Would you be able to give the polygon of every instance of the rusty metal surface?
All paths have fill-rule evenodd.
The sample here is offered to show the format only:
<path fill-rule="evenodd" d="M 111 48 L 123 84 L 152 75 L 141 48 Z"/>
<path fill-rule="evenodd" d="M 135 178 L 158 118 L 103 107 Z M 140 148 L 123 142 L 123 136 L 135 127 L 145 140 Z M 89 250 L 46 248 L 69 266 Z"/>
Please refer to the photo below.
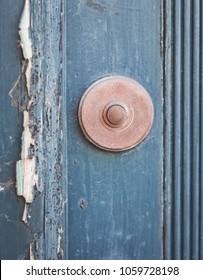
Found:
<path fill-rule="evenodd" d="M 153 120 L 153 105 L 150 97 L 144 88 L 140 84 L 133 80 L 125 77 L 117 76 L 111 76 L 99 80 L 90 86 L 84 94 L 80 102 L 78 114 L 80 125 L 86 138 L 99 148 L 110 151 L 114 151 L 114 152 L 127 150 L 132 148 L 139 144 L 148 134 L 151 128 Z"/>

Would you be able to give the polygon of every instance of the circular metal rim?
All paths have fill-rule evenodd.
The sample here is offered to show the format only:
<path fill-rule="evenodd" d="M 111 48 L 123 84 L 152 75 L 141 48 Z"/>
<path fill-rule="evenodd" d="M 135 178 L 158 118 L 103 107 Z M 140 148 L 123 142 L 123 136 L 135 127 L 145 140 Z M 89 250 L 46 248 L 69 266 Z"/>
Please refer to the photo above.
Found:
<path fill-rule="evenodd" d="M 144 140 L 151 130 L 154 119 L 154 107 L 152 102 L 151 97 L 142 85 L 133 79 L 125 76 L 115 75 L 111 75 L 113 76 L 108 76 L 101 78 L 94 82 L 87 88 L 85 92 L 81 98 L 78 109 L 78 117 L 80 126 L 86 139 L 99 148 L 106 151 L 117 152 L 121 152 L 129 150 L 137 146 Z M 90 91 L 94 88 L 99 84 L 106 81 L 114 80 L 115 79 L 127 81 L 128 81 L 134 84 L 142 90 L 145 94 L 150 104 L 151 116 L 150 122 L 147 129 L 140 139 L 139 141 L 138 141 L 134 144 L 127 147 L 121 149 L 119 148 L 109 148 L 100 144 L 99 144 L 91 138 L 84 126 L 82 120 L 82 107 L 85 100 Z M 109 126 L 108 129 L 113 129 L 115 128 Z M 103 119 L 104 124 L 106 124 L 106 128 L 108 126 Z"/>

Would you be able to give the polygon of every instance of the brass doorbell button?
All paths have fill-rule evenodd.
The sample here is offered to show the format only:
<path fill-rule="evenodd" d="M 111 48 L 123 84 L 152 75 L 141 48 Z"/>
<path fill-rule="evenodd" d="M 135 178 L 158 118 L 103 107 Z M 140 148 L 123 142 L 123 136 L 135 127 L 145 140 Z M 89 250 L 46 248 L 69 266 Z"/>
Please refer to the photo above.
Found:
<path fill-rule="evenodd" d="M 150 96 L 140 84 L 133 80 L 125 77 L 117 76 L 111 76 L 99 80 L 91 85 L 84 94 L 80 102 L 78 115 L 81 128 L 86 138 L 101 149 L 118 152 L 119 151 L 127 150 L 139 144 L 148 134 L 151 128 L 153 120 L 153 105 Z"/>

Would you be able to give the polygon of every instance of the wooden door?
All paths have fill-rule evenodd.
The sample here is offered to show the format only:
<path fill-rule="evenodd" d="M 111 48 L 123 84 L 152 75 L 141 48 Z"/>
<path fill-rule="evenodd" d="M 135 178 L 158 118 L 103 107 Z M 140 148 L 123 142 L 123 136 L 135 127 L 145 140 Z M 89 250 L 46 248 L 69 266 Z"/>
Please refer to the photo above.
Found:
<path fill-rule="evenodd" d="M 86 0 L 14 1 L 8 0 L 1 3 L 0 16 L 0 45 L 1 65 L 0 126 L 0 258 L 5 259 L 203 259 L 203 235 L 202 132 L 202 15 L 203 9 L 201 0 L 170 1 L 154 0 Z M 78 108 L 80 100 L 87 88 L 98 79 L 112 75 L 128 77 L 137 81 L 146 89 L 152 100 L 154 108 L 154 119 L 151 131 L 144 141 L 131 150 L 116 153 L 102 150 L 92 144 L 84 137 L 78 121 Z"/>

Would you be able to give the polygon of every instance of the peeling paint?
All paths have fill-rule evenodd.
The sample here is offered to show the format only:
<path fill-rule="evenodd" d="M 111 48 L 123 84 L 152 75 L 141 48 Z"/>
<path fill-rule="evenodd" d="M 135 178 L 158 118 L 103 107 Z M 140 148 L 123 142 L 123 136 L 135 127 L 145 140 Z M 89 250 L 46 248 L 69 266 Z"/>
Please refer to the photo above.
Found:
<path fill-rule="evenodd" d="M 29 255 L 30 259 L 61 259 L 65 256 L 63 251 L 64 243 L 63 237 L 65 185 L 63 184 L 62 169 L 63 156 L 62 133 L 62 111 L 63 69 L 63 54 L 62 50 L 63 42 L 64 6 L 65 2 L 60 0 L 48 1 L 32 1 L 26 0 L 20 21 L 19 28 L 20 45 L 22 50 L 21 72 L 15 83 L 9 93 L 12 103 L 21 112 L 23 112 L 23 129 L 21 139 L 21 154 L 16 164 L 16 183 L 17 195 L 23 196 L 25 200 L 24 211 L 22 220 L 26 225 L 25 227 L 31 231 L 32 235 L 32 239 L 29 243 Z M 54 41 L 54 47 L 49 43 Z"/>
<path fill-rule="evenodd" d="M 35 258 L 33 252 L 33 245 L 31 242 L 29 249 L 30 256 L 30 260 L 35 260 Z"/>
<path fill-rule="evenodd" d="M 22 136 L 22 145 L 21 156 L 21 160 L 18 161 L 16 165 L 16 174 L 17 184 L 16 182 L 17 193 L 19 196 L 23 196 L 25 199 L 26 203 L 31 203 L 33 200 L 33 189 L 34 187 L 37 183 L 37 176 L 35 173 L 35 157 L 31 158 L 29 156 L 29 151 L 30 145 L 35 145 L 34 140 L 29 129 L 29 113 L 28 111 L 24 111 L 24 130 Z"/>
<path fill-rule="evenodd" d="M 30 121 L 29 116 L 29 110 L 31 106 L 32 102 L 32 97 L 27 103 L 26 108 L 23 113 L 23 126 L 24 128 L 21 139 L 21 158 L 16 164 L 16 183 L 17 195 L 25 198 L 26 203 L 32 203 L 34 197 L 33 190 L 35 185 L 37 185 L 38 178 L 35 172 L 35 157 L 32 152 L 32 157 L 30 154 L 30 147 L 32 147 L 32 150 L 35 150 L 35 142 L 30 131 L 29 125 Z M 25 61 L 22 65 L 22 72 L 25 74 L 26 80 L 27 93 L 30 97 L 31 74 L 32 68 L 32 61 L 31 63 L 32 55 L 32 43 L 30 37 L 29 31 L 30 27 L 30 0 L 25 0 L 25 4 L 20 21 L 19 28 L 20 43 Z M 23 214 L 22 221 L 27 222 L 28 206 L 25 204 L 24 212 Z M 12 93 L 14 88 L 16 87 L 20 80 L 20 75 L 14 85 L 9 94 L 12 98 Z"/>
<path fill-rule="evenodd" d="M 63 230 L 61 226 L 59 229 L 58 227 L 58 249 L 57 247 L 58 257 L 59 255 L 62 260 L 64 254 L 62 246 L 62 242 Z"/>
<path fill-rule="evenodd" d="M 32 57 L 32 46 L 31 41 L 29 36 L 30 18 L 30 2 L 29 0 L 25 0 L 24 10 L 23 10 L 20 21 L 19 28 L 19 34 L 21 41 L 21 46 L 23 51 L 23 55 L 25 59 L 31 59 Z"/>
<path fill-rule="evenodd" d="M 63 168 L 62 117 L 62 97 L 64 82 L 63 83 L 64 73 L 64 53 L 63 49 L 64 45 L 65 7 L 64 5 L 66 1 L 56 0 L 51 1 L 32 1 L 30 6 L 31 10 L 31 29 L 34 31 L 31 36 L 33 48 L 31 96 L 33 96 L 33 101 L 30 110 L 30 129 L 35 140 L 36 146 L 35 150 L 36 164 L 36 169 L 38 176 L 38 185 L 34 202 L 29 208 L 29 212 L 33 212 L 32 219 L 29 219 L 29 224 L 36 223 L 38 211 L 35 210 L 35 202 L 39 197 L 40 205 L 40 227 L 41 234 L 36 234 L 34 238 L 32 253 L 30 257 L 37 259 L 62 259 L 64 255 L 63 251 L 64 241 L 60 232 L 64 227 L 64 212 L 62 209 L 66 194 L 64 180 L 62 173 Z"/>
<path fill-rule="evenodd" d="M 22 15 L 20 20 L 19 29 L 20 43 L 23 53 L 24 59 L 28 60 L 28 62 L 25 74 L 27 83 L 28 94 L 29 96 L 30 90 L 31 79 L 32 61 L 31 63 L 32 55 L 32 43 L 30 37 L 29 31 L 30 27 L 30 2 L 29 0 L 25 0 L 24 11 L 23 9 Z"/>
<path fill-rule="evenodd" d="M 11 100 L 11 105 L 17 108 L 18 108 L 19 111 L 22 112 L 26 109 L 27 109 L 28 102 L 30 99 L 29 95 L 28 94 L 28 89 L 26 83 L 26 75 L 25 75 L 28 63 L 27 59 L 22 61 L 21 71 L 18 77 L 14 83 L 8 94 L 10 96 Z"/>
<path fill-rule="evenodd" d="M 21 97 L 21 103 L 24 98 L 26 105 L 22 111 L 26 109 L 29 110 L 30 107 L 32 102 L 32 98 L 30 98 L 31 75 L 32 69 L 32 44 L 29 33 L 30 27 L 30 2 L 29 0 L 25 0 L 25 3 L 21 18 L 20 20 L 19 29 L 20 44 L 23 54 L 23 58 L 21 72 L 18 77 L 13 86 L 10 90 L 8 94 L 11 98 L 13 107 L 17 107 L 19 101 L 17 100 Z M 18 88 L 19 84 L 23 83 L 22 79 L 26 80 L 26 85 L 27 91 L 26 95 L 28 95 L 27 98 L 23 97 L 23 93 L 21 91 L 21 96 L 16 96 L 15 95 L 15 90 Z"/>
<path fill-rule="evenodd" d="M 22 220 L 25 224 L 26 223 L 28 222 L 28 204 L 25 204 L 24 209 Z"/>

